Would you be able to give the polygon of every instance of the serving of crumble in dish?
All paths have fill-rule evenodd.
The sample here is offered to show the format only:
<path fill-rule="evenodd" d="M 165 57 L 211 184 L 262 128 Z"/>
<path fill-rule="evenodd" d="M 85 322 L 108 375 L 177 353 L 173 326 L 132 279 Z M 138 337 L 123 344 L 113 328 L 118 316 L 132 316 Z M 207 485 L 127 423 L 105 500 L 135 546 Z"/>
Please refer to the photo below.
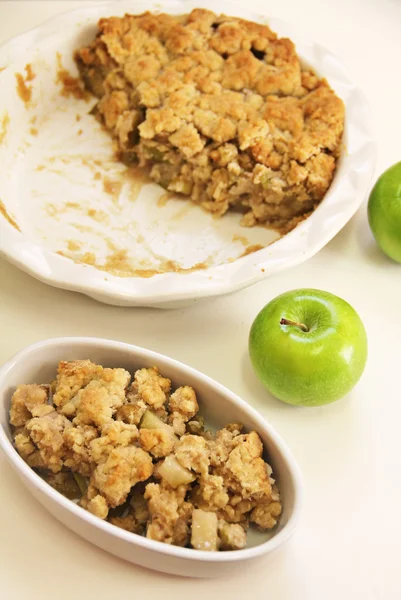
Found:
<path fill-rule="evenodd" d="M 338 60 L 318 44 L 305 42 L 297 32 L 278 20 L 250 13 L 244 6 L 222 2 L 217 14 L 208 0 L 199 3 L 168 0 L 159 6 L 136 2 L 134 15 L 131 2 L 95 5 L 62 15 L 0 47 L 0 83 L 4 92 L 0 101 L 0 160 L 5 174 L 0 183 L 0 252 L 9 260 L 36 277 L 52 285 L 82 292 L 111 304 L 168 306 L 202 297 L 230 293 L 311 257 L 341 229 L 359 207 L 369 183 L 375 156 L 365 99 L 350 81 Z"/>
<path fill-rule="evenodd" d="M 274 550 L 292 534 L 299 516 L 302 488 L 298 467 L 278 434 L 257 412 L 227 389 L 199 372 L 163 355 L 123 343 L 93 338 L 60 338 L 39 342 L 21 351 L 0 369 L 0 445 L 27 487 L 50 513 L 87 540 L 125 559 L 154 569 L 191 576 L 217 576 L 241 562 L 247 562 Z"/>
<path fill-rule="evenodd" d="M 244 433 L 242 424 L 232 423 L 214 433 L 204 427 L 195 391 L 191 386 L 182 385 L 173 390 L 169 379 L 163 376 L 156 367 L 136 369 L 133 377 L 123 368 L 104 368 L 87 360 L 59 361 L 56 379 L 51 383 L 19 385 L 11 397 L 10 419 L 15 447 L 21 457 L 55 489 L 95 515 L 130 532 L 161 542 L 208 551 L 243 549 L 246 545 L 246 530 L 253 524 L 264 530 L 274 529 L 282 510 L 279 492 L 272 476 L 272 468 L 262 459 L 263 445 L 256 431 Z"/>

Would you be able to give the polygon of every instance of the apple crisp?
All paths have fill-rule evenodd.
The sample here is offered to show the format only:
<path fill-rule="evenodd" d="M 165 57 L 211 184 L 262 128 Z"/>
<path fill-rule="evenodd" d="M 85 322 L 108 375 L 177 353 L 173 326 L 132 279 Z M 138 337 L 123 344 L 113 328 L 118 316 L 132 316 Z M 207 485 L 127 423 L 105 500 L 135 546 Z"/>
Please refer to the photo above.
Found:
<path fill-rule="evenodd" d="M 242 224 L 246 226 L 264 223 L 287 232 L 316 208 L 331 184 L 340 153 L 344 122 L 344 107 L 327 82 L 301 63 L 291 40 L 279 37 L 267 26 L 195 8 L 190 14 L 178 16 L 149 13 L 99 19 L 97 35 L 92 43 L 76 52 L 75 57 L 85 88 L 100 99 L 92 111 L 115 139 L 120 160 L 147 168 L 153 180 L 169 191 L 186 196 L 218 217 L 231 210 L 243 213 Z"/>
<path fill-rule="evenodd" d="M 173 389 L 171 381 L 160 373 L 157 367 L 137 369 L 133 376 L 123 368 L 105 368 L 88 360 L 60 361 L 55 381 L 48 384 L 18 385 L 11 398 L 10 419 L 15 447 L 23 459 L 53 488 L 98 517 L 128 531 L 160 542 L 209 551 L 243 549 L 246 545 L 246 531 L 251 524 L 263 531 L 276 527 L 282 509 L 279 492 L 270 467 L 263 459 L 263 445 L 256 431 L 245 433 L 241 424 L 233 423 L 214 433 L 205 429 L 194 388 L 186 385 Z"/>

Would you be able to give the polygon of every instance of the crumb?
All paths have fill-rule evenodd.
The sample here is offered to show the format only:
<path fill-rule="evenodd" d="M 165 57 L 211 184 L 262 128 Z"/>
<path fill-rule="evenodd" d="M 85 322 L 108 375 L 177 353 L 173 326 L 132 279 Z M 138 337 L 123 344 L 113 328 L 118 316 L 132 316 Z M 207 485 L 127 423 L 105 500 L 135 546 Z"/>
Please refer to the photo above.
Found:
<path fill-rule="evenodd" d="M 152 459 L 149 454 L 140 448 L 130 445 L 125 447 L 117 447 L 111 451 L 105 462 L 99 463 L 93 474 L 93 483 L 106 499 L 109 506 L 114 507 L 124 503 L 132 487 L 139 482 L 147 480 L 152 475 L 153 469 Z"/>
<path fill-rule="evenodd" d="M 16 427 L 20 427 L 25 426 L 28 421 L 34 416 L 33 413 L 38 407 L 46 406 L 49 398 L 49 386 L 30 384 L 18 386 L 11 399 L 10 418 L 10 424 Z"/>
<path fill-rule="evenodd" d="M 156 458 L 161 458 L 170 454 L 174 448 L 174 440 L 169 433 L 161 429 L 141 429 L 139 437 L 140 443 L 142 448 Z"/>

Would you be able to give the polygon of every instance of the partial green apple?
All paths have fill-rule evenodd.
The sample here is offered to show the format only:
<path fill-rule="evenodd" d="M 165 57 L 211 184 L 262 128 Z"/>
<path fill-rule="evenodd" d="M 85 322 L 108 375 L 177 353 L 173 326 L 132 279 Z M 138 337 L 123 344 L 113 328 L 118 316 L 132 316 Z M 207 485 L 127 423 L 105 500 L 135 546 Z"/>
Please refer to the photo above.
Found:
<path fill-rule="evenodd" d="M 380 176 L 372 190 L 369 198 L 368 207 L 368 216 L 370 227 L 378 245 L 385 254 L 395 261 L 401 263 L 401 162 L 398 162 L 387 170 Z"/>
<path fill-rule="evenodd" d="M 314 289 L 299 289 L 284 293 L 271 301 L 258 314 L 251 327 L 249 339 L 249 351 L 252 364 L 257 375 L 270 392 L 279 399 L 290 404 L 302 406 L 319 406 L 334 402 L 350 392 L 360 378 L 365 368 L 367 357 L 367 338 L 364 326 L 356 311 L 344 300 L 330 293 Z"/>

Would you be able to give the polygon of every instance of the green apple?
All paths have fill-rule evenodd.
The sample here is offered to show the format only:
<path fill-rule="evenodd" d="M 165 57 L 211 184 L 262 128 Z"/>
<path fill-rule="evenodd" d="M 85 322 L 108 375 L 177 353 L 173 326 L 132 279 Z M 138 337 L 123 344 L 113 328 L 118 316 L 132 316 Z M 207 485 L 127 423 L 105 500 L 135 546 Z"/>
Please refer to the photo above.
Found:
<path fill-rule="evenodd" d="M 370 227 L 378 245 L 385 254 L 395 261 L 401 263 L 401 162 L 398 162 L 387 170 L 380 176 L 372 190 L 369 198 L 368 207 L 368 216 Z"/>
<path fill-rule="evenodd" d="M 287 403 L 302 406 L 318 406 L 334 402 L 348 393 L 355 385 L 363 373 L 367 358 L 367 339 L 364 325 L 355 310 L 344 300 L 330 293 L 314 289 L 300 289 L 287 292 L 275 298 L 264 307 L 257 316 L 252 325 L 249 338 L 249 351 L 252 364 L 257 375 L 270 392 L 279 399 Z"/>

